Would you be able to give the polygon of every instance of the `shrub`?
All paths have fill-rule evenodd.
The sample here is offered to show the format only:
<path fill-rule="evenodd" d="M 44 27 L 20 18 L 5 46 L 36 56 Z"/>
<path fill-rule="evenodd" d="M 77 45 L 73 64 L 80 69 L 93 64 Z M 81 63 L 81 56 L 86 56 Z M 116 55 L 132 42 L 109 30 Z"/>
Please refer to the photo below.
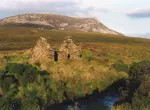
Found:
<path fill-rule="evenodd" d="M 122 63 L 115 63 L 113 66 L 118 72 L 123 71 L 128 73 L 130 68 L 129 69 L 129 65 Z"/>
<path fill-rule="evenodd" d="M 133 63 L 131 66 L 129 73 L 130 81 L 129 85 L 127 86 L 128 92 L 127 92 L 128 94 L 126 98 L 126 101 L 130 102 L 130 104 L 123 104 L 119 105 L 116 107 L 114 108 L 118 108 L 113 110 L 124 110 L 124 108 L 128 108 L 129 110 L 148 110 L 150 109 L 150 61 L 142 61 L 138 63 Z M 131 108 L 129 109 L 128 107 L 129 107 Z"/>
<path fill-rule="evenodd" d="M 27 55 L 26 55 L 24 56 L 23 57 L 24 60 L 28 60 L 32 57 Z"/>
<path fill-rule="evenodd" d="M 39 102 L 37 97 L 35 96 L 37 96 L 37 92 L 34 90 L 32 90 L 32 91 L 28 93 L 28 98 L 27 96 L 24 100 L 20 101 L 22 102 L 22 106 L 23 110 L 40 110 Z"/>
<path fill-rule="evenodd" d="M 87 51 L 84 51 L 82 55 L 85 60 L 86 58 L 89 62 L 94 59 L 94 57 L 91 52 Z"/>
<path fill-rule="evenodd" d="M 125 103 L 120 105 L 114 106 L 113 105 L 112 110 L 134 110 L 131 108 L 131 104 L 127 103 Z"/>
<path fill-rule="evenodd" d="M 129 76 L 133 79 L 137 79 L 141 80 L 141 79 L 144 75 L 148 75 L 149 74 L 150 76 L 150 61 L 143 60 L 145 61 L 142 61 L 138 63 L 134 63 L 132 64 L 129 72 Z"/>
<path fill-rule="evenodd" d="M 18 103 L 19 102 L 11 98 L 16 95 L 17 91 L 18 91 L 16 85 L 12 84 L 10 85 L 9 86 L 9 87 L 7 91 L 5 91 L 5 92 L 1 98 L 0 99 L 0 110 L 18 110 L 17 107 L 19 107 Z"/>
<path fill-rule="evenodd" d="M 134 94 L 134 96 L 132 100 L 132 106 L 133 110 L 149 110 L 150 108 L 150 100 L 149 96 L 150 88 L 150 84 L 149 79 L 150 81 L 150 75 L 146 75 L 145 77 L 144 75 L 142 82 L 140 86 L 136 91 Z"/>
<path fill-rule="evenodd" d="M 48 91 L 51 86 L 47 84 L 50 79 L 49 76 L 45 76 L 47 75 L 46 72 L 40 71 L 35 67 L 29 64 L 16 64 L 14 63 L 6 65 L 6 66 L 4 71 L 1 71 L 5 74 L 1 74 L 0 81 L 0 87 L 2 90 L 2 96 L 0 99 L 0 108 L 5 108 L 3 109 L 10 108 L 13 106 L 17 107 L 14 104 L 14 100 L 17 99 L 19 100 L 19 105 L 21 108 L 21 110 L 40 110 L 39 98 L 40 99 L 41 99 L 43 103 L 45 99 L 42 97 L 48 97 L 47 93 L 49 94 L 54 91 Z M 38 96 L 37 93 L 41 94 L 39 93 L 42 92 L 41 97 L 36 97 Z M 17 110 L 16 108 L 12 108 L 12 110 Z M 18 84 L 19 81 L 19 86 Z M 45 104 L 47 104 L 46 102 Z M 31 86 L 32 85 L 34 86 Z M 35 88 L 37 89 L 34 89 Z M 2 102 L 4 103 L 1 103 Z"/>
<path fill-rule="evenodd" d="M 6 65 L 5 69 L 5 73 L 14 73 L 21 74 L 23 71 L 24 70 L 22 65 L 20 64 L 12 63 L 10 63 Z"/>

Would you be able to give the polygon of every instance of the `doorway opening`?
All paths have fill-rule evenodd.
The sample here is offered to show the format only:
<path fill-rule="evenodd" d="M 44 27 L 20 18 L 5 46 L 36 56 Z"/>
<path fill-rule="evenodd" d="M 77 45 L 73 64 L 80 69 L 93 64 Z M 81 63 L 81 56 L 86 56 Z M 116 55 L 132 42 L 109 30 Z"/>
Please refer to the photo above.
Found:
<path fill-rule="evenodd" d="M 58 51 L 55 50 L 54 53 L 54 61 L 57 62 L 58 60 Z"/>
<path fill-rule="evenodd" d="M 68 54 L 67 59 L 70 59 L 70 54 Z"/>

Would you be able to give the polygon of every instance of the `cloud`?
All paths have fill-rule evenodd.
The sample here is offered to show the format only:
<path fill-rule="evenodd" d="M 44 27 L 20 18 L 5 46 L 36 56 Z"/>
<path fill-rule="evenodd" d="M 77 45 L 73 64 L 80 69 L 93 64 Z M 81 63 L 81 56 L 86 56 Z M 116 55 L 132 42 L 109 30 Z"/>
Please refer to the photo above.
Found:
<path fill-rule="evenodd" d="M 131 10 L 131 11 L 126 13 L 127 16 L 134 18 L 150 18 L 150 8 L 145 8 L 143 9 L 139 9 Z"/>
<path fill-rule="evenodd" d="M 80 7 L 82 9 L 90 11 L 94 11 L 105 12 L 109 12 L 111 9 L 110 5 L 109 7 L 108 5 L 110 1 L 113 1 L 111 0 L 81 0 L 77 3 L 78 7 Z"/>
<path fill-rule="evenodd" d="M 49 5 L 54 7 L 55 5 L 55 8 L 62 8 L 62 9 L 66 8 L 66 5 L 63 4 L 67 4 L 68 6 L 77 8 L 78 10 L 93 11 L 93 10 L 96 11 L 104 12 L 108 11 L 108 8 L 104 7 L 99 6 L 101 5 L 96 5 L 98 4 L 102 1 L 105 1 L 103 0 L 1 0 L 0 6 L 0 10 L 8 10 L 12 11 L 10 9 L 16 10 L 19 9 L 31 8 L 35 8 L 41 10 L 39 9 L 46 8 L 42 6 L 47 6 Z M 48 8 L 52 8 L 50 7 L 45 7 Z M 59 6 L 61 7 L 58 7 Z"/>
<path fill-rule="evenodd" d="M 4 18 L 5 17 L 14 15 L 18 14 L 29 13 L 33 13 L 50 12 L 55 13 L 68 15 L 75 14 L 75 12 L 79 9 L 76 6 L 76 1 L 78 0 L 2 0 L 0 4 L 0 18 Z"/>
<path fill-rule="evenodd" d="M 98 12 L 101 13 L 105 13 L 109 12 L 109 8 L 102 6 L 96 5 L 100 2 L 104 1 L 104 0 L 85 0 L 2 0 L 0 4 L 0 11 L 2 14 L 0 16 L 2 18 L 13 15 L 25 13 L 36 13 L 47 12 L 51 12 L 61 14 L 69 15 L 73 16 L 84 15 L 88 16 L 93 14 L 92 13 Z M 95 2 L 93 3 L 92 1 L 93 1 Z"/>
<path fill-rule="evenodd" d="M 41 5 L 50 4 L 55 4 L 68 3 L 72 3 L 78 1 L 76 0 L 70 0 L 72 1 L 68 0 L 1 0 L 0 6 L 0 10 L 9 9 L 18 9 L 26 7 L 29 7 L 31 5 L 36 6 L 40 5 L 39 6 Z M 42 7 L 37 7 L 40 8 Z"/>

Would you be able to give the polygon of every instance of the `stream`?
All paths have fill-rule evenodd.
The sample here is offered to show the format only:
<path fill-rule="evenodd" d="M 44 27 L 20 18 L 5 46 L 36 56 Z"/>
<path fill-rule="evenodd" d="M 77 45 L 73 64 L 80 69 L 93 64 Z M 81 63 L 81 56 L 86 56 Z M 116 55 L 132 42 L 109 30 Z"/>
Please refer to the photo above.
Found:
<path fill-rule="evenodd" d="M 77 99 L 73 102 L 74 101 L 66 101 L 61 104 L 55 104 L 50 106 L 45 110 L 111 110 L 111 108 L 118 100 L 119 102 L 119 95 L 120 97 L 119 89 L 120 87 L 124 87 L 125 85 L 125 80 L 120 80 L 116 82 L 107 88 L 103 91 L 99 93 L 97 90 L 92 93 L 92 94 L 87 96 L 83 98 Z"/>

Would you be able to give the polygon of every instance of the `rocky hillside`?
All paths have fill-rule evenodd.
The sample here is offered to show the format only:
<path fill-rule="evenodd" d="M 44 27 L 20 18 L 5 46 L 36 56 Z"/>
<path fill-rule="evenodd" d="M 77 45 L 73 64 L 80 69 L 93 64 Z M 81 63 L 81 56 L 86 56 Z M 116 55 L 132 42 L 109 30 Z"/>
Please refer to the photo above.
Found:
<path fill-rule="evenodd" d="M 94 18 L 87 18 L 71 17 L 62 15 L 52 14 L 21 14 L 23 15 L 18 15 L 10 17 L 0 20 L 0 26 L 9 25 L 19 25 L 36 27 L 41 28 L 46 28 L 58 30 L 74 30 L 88 32 L 97 32 L 111 34 L 115 34 L 117 35 L 121 34 L 117 32 L 110 29 L 96 19 Z"/>

